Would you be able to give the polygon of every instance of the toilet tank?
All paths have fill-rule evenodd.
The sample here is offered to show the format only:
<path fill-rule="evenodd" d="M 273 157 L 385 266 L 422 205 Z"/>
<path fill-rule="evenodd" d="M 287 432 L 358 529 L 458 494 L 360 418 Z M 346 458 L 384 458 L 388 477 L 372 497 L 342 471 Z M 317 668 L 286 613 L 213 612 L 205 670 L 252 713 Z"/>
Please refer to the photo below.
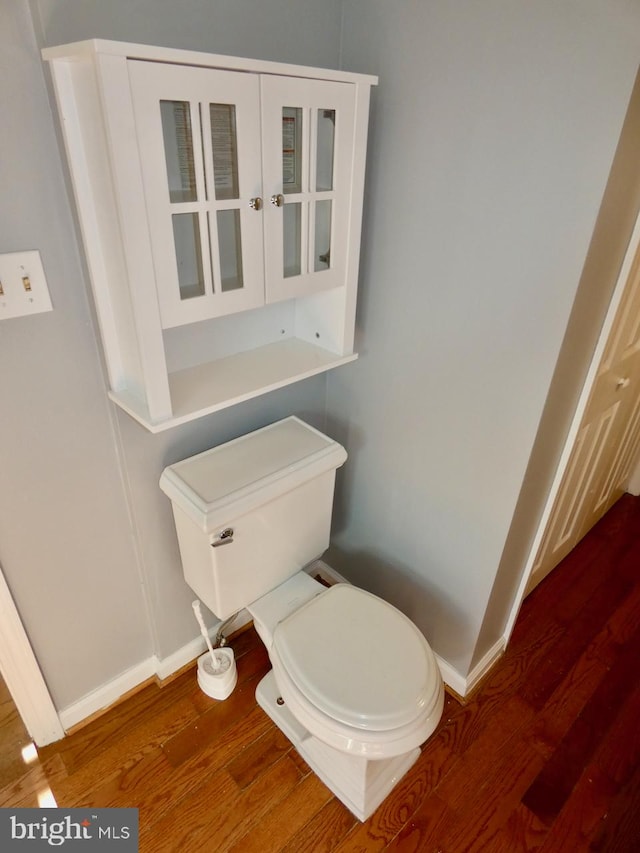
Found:
<path fill-rule="evenodd" d="M 336 469 L 344 463 L 347 455 L 342 446 L 295 417 L 289 418 L 169 466 L 161 473 L 160 488 L 171 499 L 185 580 L 200 599 L 219 619 L 224 619 L 264 595 L 322 554 L 328 548 Z"/>

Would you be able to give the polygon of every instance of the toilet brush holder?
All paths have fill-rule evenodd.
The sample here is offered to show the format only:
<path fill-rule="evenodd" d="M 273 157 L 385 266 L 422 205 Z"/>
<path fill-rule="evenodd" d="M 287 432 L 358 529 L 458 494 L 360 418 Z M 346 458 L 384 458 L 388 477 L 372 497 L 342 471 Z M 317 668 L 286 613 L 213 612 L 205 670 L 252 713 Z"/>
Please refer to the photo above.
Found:
<path fill-rule="evenodd" d="M 226 699 L 231 694 L 237 682 L 237 669 L 233 650 L 227 646 L 213 650 L 216 666 L 213 666 L 211 653 L 208 651 L 199 657 L 197 663 L 197 678 L 199 686 L 205 694 L 212 698 L 220 700 Z"/>

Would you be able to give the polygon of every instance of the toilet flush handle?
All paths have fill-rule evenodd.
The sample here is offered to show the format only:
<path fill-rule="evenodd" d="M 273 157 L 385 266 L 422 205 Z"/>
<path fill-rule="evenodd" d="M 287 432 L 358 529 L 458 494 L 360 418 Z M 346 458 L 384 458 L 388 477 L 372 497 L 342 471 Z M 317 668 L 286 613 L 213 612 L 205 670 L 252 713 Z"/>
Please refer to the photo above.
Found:
<path fill-rule="evenodd" d="M 211 543 L 212 547 L 218 547 L 224 545 L 229 544 L 233 542 L 234 531 L 233 528 L 228 527 L 221 531 L 218 535 L 215 541 Z"/>

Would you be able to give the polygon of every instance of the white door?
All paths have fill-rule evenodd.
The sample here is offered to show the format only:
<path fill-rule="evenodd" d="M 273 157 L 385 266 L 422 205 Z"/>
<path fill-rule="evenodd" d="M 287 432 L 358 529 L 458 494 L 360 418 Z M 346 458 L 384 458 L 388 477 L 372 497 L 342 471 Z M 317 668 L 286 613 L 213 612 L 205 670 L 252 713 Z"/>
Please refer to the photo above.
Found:
<path fill-rule="evenodd" d="M 636 228 L 623 273 L 621 296 L 610 321 L 610 330 L 576 435 L 572 451 L 532 571 L 526 591 L 531 591 L 569 552 L 625 491 L 640 445 L 640 248 Z"/>
<path fill-rule="evenodd" d="M 263 170 L 265 198 L 266 301 L 271 302 L 307 295 L 343 285 L 346 279 L 349 218 L 354 150 L 355 86 L 345 83 L 262 75 L 261 80 L 263 148 Z"/>
<path fill-rule="evenodd" d="M 156 278 L 162 326 L 166 328 L 264 305 L 263 245 L 259 75 L 131 60 L 128 64 L 155 271 L 148 272 Z"/>

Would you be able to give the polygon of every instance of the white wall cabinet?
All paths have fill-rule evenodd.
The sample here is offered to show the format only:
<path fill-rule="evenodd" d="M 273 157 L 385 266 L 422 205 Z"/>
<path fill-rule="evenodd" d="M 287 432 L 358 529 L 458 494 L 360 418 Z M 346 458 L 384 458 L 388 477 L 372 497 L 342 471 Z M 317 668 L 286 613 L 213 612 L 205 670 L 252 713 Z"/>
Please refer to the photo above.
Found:
<path fill-rule="evenodd" d="M 43 56 L 50 62 L 111 386 L 110 397 L 151 431 L 159 431 L 354 360 L 353 343 L 370 86 L 378 81 L 370 76 L 145 46 L 94 40 L 45 49 Z"/>

